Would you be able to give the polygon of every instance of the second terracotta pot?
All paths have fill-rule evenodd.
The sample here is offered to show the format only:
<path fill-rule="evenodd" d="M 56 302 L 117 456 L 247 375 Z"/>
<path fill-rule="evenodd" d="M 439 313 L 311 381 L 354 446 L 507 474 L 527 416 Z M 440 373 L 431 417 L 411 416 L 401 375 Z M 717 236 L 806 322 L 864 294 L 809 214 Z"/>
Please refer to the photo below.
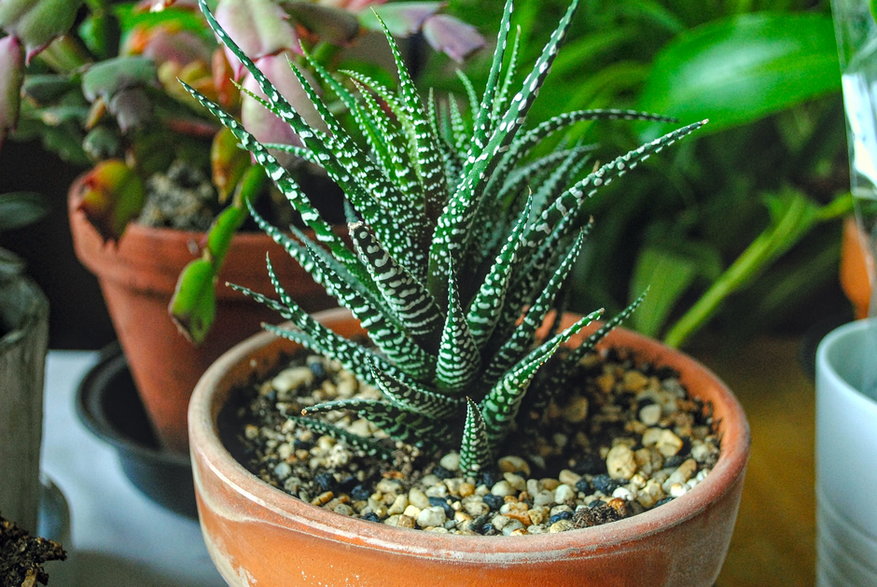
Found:
<path fill-rule="evenodd" d="M 692 395 L 711 403 L 721 436 L 721 457 L 707 478 L 687 494 L 648 512 L 601 526 L 553 534 L 500 537 L 446 535 L 389 526 L 339 515 L 299 500 L 259 480 L 234 459 L 220 439 L 218 417 L 233 390 L 275 367 L 283 354 L 295 350 L 296 345 L 265 332 L 236 346 L 211 366 L 199 382 L 190 405 L 190 434 L 196 493 L 203 534 L 213 561 L 229 585 L 311 585 L 404 586 L 420 584 L 466 585 L 712 585 L 720 571 L 731 537 L 740 499 L 749 448 L 749 429 L 741 407 L 729 390 L 710 371 L 687 356 L 632 332 L 616 329 L 603 343 L 631 348 L 639 359 L 676 369 Z M 345 310 L 332 310 L 315 317 L 346 337 L 361 331 Z"/>
<path fill-rule="evenodd" d="M 317 310 L 333 306 L 334 302 L 279 246 L 263 233 L 239 233 L 234 238 L 216 287 L 217 308 L 214 325 L 206 340 L 197 347 L 179 333 L 167 311 L 182 267 L 198 256 L 204 233 L 149 227 L 131 223 L 118 243 L 105 243 L 81 211 L 77 211 L 79 183 L 72 186 L 68 201 L 70 221 L 75 251 L 81 262 L 97 276 L 117 335 L 128 361 L 136 385 L 159 440 L 171 452 L 186 453 L 188 446 L 186 418 L 189 398 L 196 383 L 206 368 L 233 345 L 258 331 L 262 322 L 275 320 L 275 314 L 225 285 L 228 281 L 264 293 L 273 292 L 266 270 L 265 256 L 268 252 L 283 283 L 307 309 Z"/>

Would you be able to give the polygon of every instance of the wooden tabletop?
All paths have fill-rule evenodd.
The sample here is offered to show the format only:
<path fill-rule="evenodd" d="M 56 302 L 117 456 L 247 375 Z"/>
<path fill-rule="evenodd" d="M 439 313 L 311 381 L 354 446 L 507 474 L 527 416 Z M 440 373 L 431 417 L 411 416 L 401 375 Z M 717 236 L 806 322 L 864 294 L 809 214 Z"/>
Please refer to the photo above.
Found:
<path fill-rule="evenodd" d="M 717 585 L 731 587 L 780 585 L 784 586 L 813 585 L 815 572 L 814 416 L 814 386 L 799 357 L 802 347 L 801 339 L 783 338 L 760 338 L 740 348 L 710 349 L 694 349 L 689 352 L 714 370 L 731 388 L 743 404 L 751 427 L 752 446 L 740 509 L 729 552 Z"/>

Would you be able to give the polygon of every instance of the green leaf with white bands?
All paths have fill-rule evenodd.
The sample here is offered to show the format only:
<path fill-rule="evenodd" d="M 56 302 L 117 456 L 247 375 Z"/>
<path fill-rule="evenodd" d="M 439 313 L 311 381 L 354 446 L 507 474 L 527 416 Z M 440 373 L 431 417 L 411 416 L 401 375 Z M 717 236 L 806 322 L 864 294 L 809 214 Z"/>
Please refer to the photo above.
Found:
<path fill-rule="evenodd" d="M 451 428 L 446 420 L 440 420 L 416 413 L 384 401 L 353 398 L 327 402 L 308 407 L 303 414 L 313 414 L 337 410 L 351 410 L 356 412 L 359 417 L 369 420 L 389 436 L 394 439 L 418 447 L 425 447 L 443 439 L 450 433 Z"/>
<path fill-rule="evenodd" d="M 461 443 L 460 456 L 460 468 L 464 477 L 469 477 L 477 479 L 480 472 L 490 467 L 493 451 L 487 433 L 483 417 L 479 408 L 468 396 L 466 402 L 467 408 Z"/>
<path fill-rule="evenodd" d="M 487 80 L 480 104 L 476 106 L 475 101 L 470 98 L 472 105 L 473 127 L 473 140 L 472 149 L 483 149 L 487 140 L 491 122 L 496 119 L 491 116 L 497 91 L 497 85 L 504 83 L 499 80 L 502 67 L 505 57 L 511 25 L 511 18 L 514 8 L 513 0 L 506 0 L 497 35 L 496 45 Z M 471 88 L 471 81 L 466 85 Z M 474 96 L 474 90 L 469 94 Z"/>
<path fill-rule="evenodd" d="M 393 452 L 377 441 L 351 432 L 323 420 L 292 415 L 287 415 L 288 419 L 320 435 L 326 435 L 340 441 L 370 457 L 376 457 L 386 461 L 393 461 Z"/>
<path fill-rule="evenodd" d="M 480 348 L 493 332 L 501 315 L 500 311 L 504 302 L 507 289 L 516 267 L 517 255 L 524 229 L 529 219 L 531 199 L 520 215 L 514 228 L 508 235 L 506 240 L 488 271 L 481 285 L 470 304 L 466 320 L 475 344 Z"/>
<path fill-rule="evenodd" d="M 464 311 L 461 305 L 457 283 L 453 273 L 448 279 L 448 312 L 443 328 L 438 353 L 438 359 L 436 367 L 436 381 L 438 389 L 443 392 L 451 394 L 458 394 L 468 386 L 476 376 L 480 363 L 480 352 L 470 332 Z"/>
<path fill-rule="evenodd" d="M 424 350 L 408 336 L 394 316 L 388 316 L 384 311 L 384 306 L 356 281 L 345 279 L 327 262 L 313 246 L 308 243 L 313 261 L 321 273 L 328 278 L 325 285 L 327 292 L 338 300 L 341 305 L 348 308 L 369 334 L 370 339 L 387 358 L 400 369 L 418 379 L 430 377 L 435 370 L 435 358 Z"/>
<path fill-rule="evenodd" d="M 268 175 L 298 213 L 306 225 L 313 230 L 317 239 L 328 245 L 336 256 L 346 264 L 359 262 L 313 207 L 299 186 L 262 144 L 258 141 L 239 123 L 199 92 L 184 82 L 180 82 L 188 92 L 216 117 L 236 137 L 243 147 L 250 151 Z"/>
<path fill-rule="evenodd" d="M 465 177 L 458 189 L 450 198 L 438 220 L 430 252 L 429 288 L 434 292 L 447 277 L 445 272 L 451 263 L 458 264 L 460 260 L 459 255 L 471 233 L 471 225 L 478 202 L 476 195 L 486 182 L 490 170 L 496 163 L 498 157 L 524 123 L 526 114 L 548 73 L 578 5 L 578 0 L 573 0 L 536 62 L 533 70 L 524 81 L 522 89 L 512 98 L 509 110 L 498 123 L 484 149 L 477 152 L 470 152 L 464 162 L 463 173 Z"/>
<path fill-rule="evenodd" d="M 703 126 L 708 121 L 700 121 L 672 131 L 653 141 L 625 154 L 602 166 L 569 188 L 544 210 L 539 219 L 534 223 L 525 238 L 527 246 L 534 247 L 551 233 L 552 227 L 567 216 L 572 216 L 580 220 L 583 213 L 582 204 L 602 187 L 634 168 L 650 156 L 660 151 Z M 576 225 L 571 225 L 570 230 L 575 229 Z"/>
<path fill-rule="evenodd" d="M 398 320 L 414 338 L 423 341 L 427 348 L 431 346 L 430 342 L 437 338 L 443 323 L 443 316 L 434 299 L 424 286 L 403 267 L 399 266 L 388 252 L 384 250 L 366 225 L 359 222 L 350 226 L 349 233 L 359 256 L 364 265 L 368 267 L 383 300 L 387 303 Z"/>
<path fill-rule="evenodd" d="M 520 323 L 514 326 L 512 333 L 506 337 L 499 349 L 491 359 L 484 372 L 482 382 L 491 385 L 522 356 L 533 342 L 537 330 L 542 324 L 553 304 L 563 284 L 571 272 L 583 246 L 585 235 L 583 231 L 576 240 L 575 244 L 564 257 L 549 281 L 529 308 Z M 602 310 L 587 315 L 591 320 L 595 319 L 601 314 Z"/>
<path fill-rule="evenodd" d="M 530 352 L 514 367 L 503 375 L 479 404 L 484 420 L 488 438 L 492 446 L 497 446 L 509 432 L 511 423 L 515 420 L 522 401 L 538 369 L 566 342 L 589 323 L 588 317 L 584 317 L 561 333 L 556 335 Z"/>
<path fill-rule="evenodd" d="M 413 126 L 414 149 L 416 156 L 413 161 L 416 170 L 419 176 L 428 217 L 433 218 L 440 209 L 445 195 L 443 171 L 440 153 L 414 83 L 403 61 L 398 45 L 384 22 L 378 18 L 387 40 L 394 59 L 399 80 L 400 100 L 403 110 Z"/>
<path fill-rule="evenodd" d="M 411 411 L 419 413 L 432 418 L 447 418 L 461 409 L 463 402 L 458 398 L 439 393 L 417 384 L 403 382 L 398 379 L 379 369 L 373 369 L 373 375 L 382 393 L 393 403 Z"/>

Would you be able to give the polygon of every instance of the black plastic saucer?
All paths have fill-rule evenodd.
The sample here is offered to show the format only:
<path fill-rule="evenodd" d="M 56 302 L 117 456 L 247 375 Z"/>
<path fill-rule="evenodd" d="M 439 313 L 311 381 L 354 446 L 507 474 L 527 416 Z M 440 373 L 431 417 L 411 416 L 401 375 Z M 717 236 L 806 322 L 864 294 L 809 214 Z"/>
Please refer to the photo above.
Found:
<path fill-rule="evenodd" d="M 78 387 L 76 407 L 79 417 L 90 431 L 116 449 L 123 472 L 136 488 L 153 501 L 177 513 L 193 518 L 197 517 L 191 468 L 188 456 L 163 450 L 157 441 L 129 371 L 127 362 L 118 344 L 114 343 L 102 350 L 100 360 L 85 376 Z"/>

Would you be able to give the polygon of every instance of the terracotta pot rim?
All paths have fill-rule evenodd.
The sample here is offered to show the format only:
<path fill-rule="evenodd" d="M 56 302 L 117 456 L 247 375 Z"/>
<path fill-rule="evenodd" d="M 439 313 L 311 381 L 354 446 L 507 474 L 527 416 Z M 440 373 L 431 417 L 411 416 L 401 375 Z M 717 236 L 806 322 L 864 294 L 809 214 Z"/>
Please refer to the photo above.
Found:
<path fill-rule="evenodd" d="M 355 541 L 358 546 L 393 550 L 398 553 L 438 559 L 493 561 L 514 564 L 517 557 L 526 552 L 528 562 L 537 559 L 550 560 L 588 555 L 660 532 L 704 513 L 712 502 L 730 492 L 744 473 L 749 454 L 750 430 L 743 409 L 731 392 L 711 371 L 687 355 L 632 331 L 617 329 L 614 337 L 643 344 L 650 354 L 669 351 L 678 355 L 678 361 L 713 380 L 712 404 L 722 404 L 725 414 L 721 422 L 723 441 L 720 458 L 708 476 L 690 492 L 666 504 L 629 518 L 599 526 L 557 533 L 522 536 L 468 536 L 441 534 L 388 526 L 337 514 L 304 502 L 260 480 L 235 460 L 222 444 L 217 431 L 216 418 L 219 408 L 215 383 L 227 367 L 247 360 L 254 350 L 278 340 L 276 336 L 267 332 L 257 334 L 232 348 L 207 370 L 195 388 L 190 404 L 190 441 L 193 453 L 198 447 L 207 466 L 239 494 L 282 517 L 307 524 L 313 533 L 329 539 Z M 314 317 L 331 320 L 350 315 L 346 309 L 337 308 L 319 313 Z M 633 346 L 622 343 L 617 346 Z"/>

